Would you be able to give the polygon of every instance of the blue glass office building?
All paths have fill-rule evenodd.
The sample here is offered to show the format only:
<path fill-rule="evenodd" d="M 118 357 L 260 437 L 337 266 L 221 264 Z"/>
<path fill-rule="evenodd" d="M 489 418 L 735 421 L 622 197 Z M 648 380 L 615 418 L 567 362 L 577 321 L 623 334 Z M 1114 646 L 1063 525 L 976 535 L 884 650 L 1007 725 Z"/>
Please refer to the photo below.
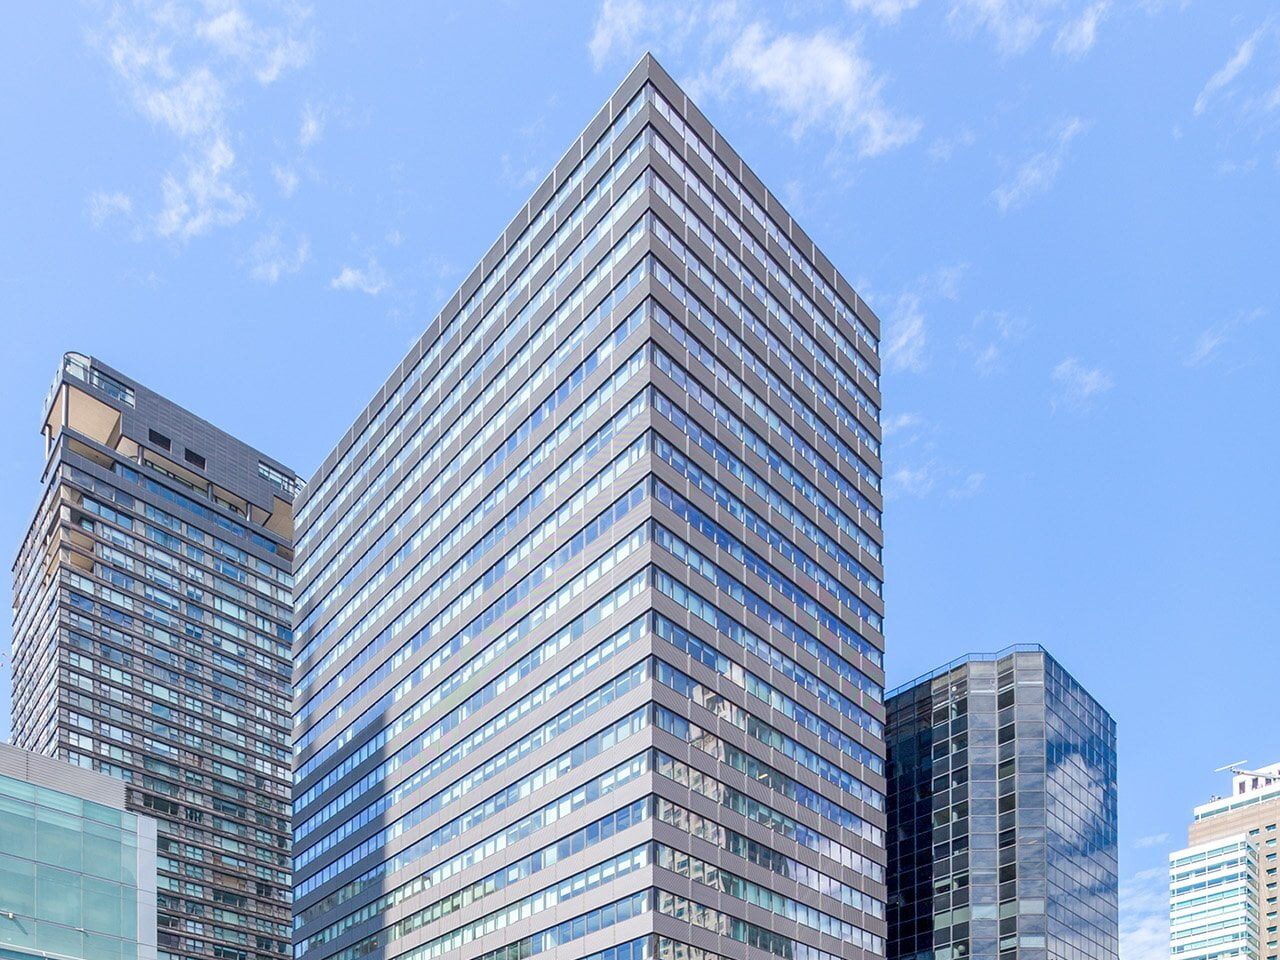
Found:
<path fill-rule="evenodd" d="M 878 320 L 663 70 L 646 57 L 599 113 L 357 419 L 298 500 L 294 821 L 295 955 L 312 960 L 564 957 L 620 960 L 770 956 L 816 960 L 884 955 L 884 782 Z"/>
<path fill-rule="evenodd" d="M 1007 960 L 1115 960 L 1118 956 L 1116 728 L 1109 714 L 1043 648 L 1013 647 L 993 655 L 970 655 L 889 693 L 888 704 L 889 804 L 889 956 L 898 960 L 960 960 L 968 957 Z"/>

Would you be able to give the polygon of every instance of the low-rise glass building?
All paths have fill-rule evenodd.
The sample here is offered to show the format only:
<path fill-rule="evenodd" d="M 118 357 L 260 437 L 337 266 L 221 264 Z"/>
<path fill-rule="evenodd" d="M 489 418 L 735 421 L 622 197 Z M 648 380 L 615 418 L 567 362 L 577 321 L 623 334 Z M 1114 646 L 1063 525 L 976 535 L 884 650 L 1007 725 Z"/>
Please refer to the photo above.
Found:
<path fill-rule="evenodd" d="M 28 960 L 35 957 L 83 960 L 156 960 L 156 821 L 125 811 L 125 786 L 119 781 L 0 743 L 0 960 Z"/>
<path fill-rule="evenodd" d="M 889 815 L 888 858 L 889 958 L 905 960 L 1051 960 L 1111 960 L 1118 956 L 1116 729 L 1111 716 L 1056 661 L 1038 646 L 1018 646 L 993 654 L 970 654 L 888 694 Z"/>

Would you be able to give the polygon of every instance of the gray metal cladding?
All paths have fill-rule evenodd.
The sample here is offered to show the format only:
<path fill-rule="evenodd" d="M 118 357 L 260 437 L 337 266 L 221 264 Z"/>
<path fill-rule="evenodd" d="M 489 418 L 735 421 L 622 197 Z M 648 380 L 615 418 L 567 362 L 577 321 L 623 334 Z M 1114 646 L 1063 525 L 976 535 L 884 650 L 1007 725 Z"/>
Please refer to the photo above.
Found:
<path fill-rule="evenodd" d="M 298 500 L 294 763 L 294 954 L 311 958 L 486 956 L 692 957 L 694 949 L 741 957 L 748 949 L 817 959 L 884 954 L 884 763 L 877 322 L 656 62 L 647 56 L 623 83 L 324 462 Z"/>

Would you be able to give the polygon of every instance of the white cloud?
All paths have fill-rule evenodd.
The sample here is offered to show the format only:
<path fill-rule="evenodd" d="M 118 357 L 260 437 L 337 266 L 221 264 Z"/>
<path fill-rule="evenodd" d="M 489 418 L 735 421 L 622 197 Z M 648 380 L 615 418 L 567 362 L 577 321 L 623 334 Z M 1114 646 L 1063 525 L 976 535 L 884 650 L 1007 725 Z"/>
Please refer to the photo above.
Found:
<path fill-rule="evenodd" d="M 614 59 L 635 59 L 643 50 L 652 50 L 677 61 L 688 47 L 696 51 L 690 59 L 704 65 L 685 85 L 694 98 L 731 97 L 743 90 L 757 95 L 787 124 L 796 138 L 816 128 L 854 143 L 860 157 L 878 156 L 914 140 L 921 128 L 919 120 L 899 113 L 884 102 L 885 79 L 862 54 L 856 39 L 825 31 L 811 33 L 778 31 L 764 19 L 747 17 L 737 0 L 713 0 L 703 3 L 680 0 L 603 0 L 587 48 L 597 69 Z M 879 15 L 914 5 L 912 0 L 861 0 L 861 5 Z"/>
<path fill-rule="evenodd" d="M 325 118 L 322 111 L 308 103 L 304 108 L 299 126 L 298 143 L 304 149 L 308 148 L 318 142 L 323 134 Z"/>
<path fill-rule="evenodd" d="M 1188 366 L 1198 366 L 1208 361 L 1226 339 L 1226 331 L 1220 326 L 1216 326 L 1207 329 L 1200 334 L 1193 349 L 1184 362 Z"/>
<path fill-rule="evenodd" d="M 250 274 L 254 279 L 271 284 L 276 283 L 283 275 L 297 273 L 309 259 L 310 253 L 309 237 L 300 234 L 292 244 L 285 244 L 278 229 L 273 229 L 262 235 L 254 244 L 249 255 Z"/>
<path fill-rule="evenodd" d="M 972 130 L 965 128 L 953 136 L 937 138 L 928 148 L 927 153 L 930 159 L 939 162 L 945 162 L 951 159 L 957 150 L 972 146 L 976 141 L 976 136 Z"/>
<path fill-rule="evenodd" d="M 100 227 L 106 222 L 116 217 L 127 217 L 132 213 L 133 207 L 132 199 L 128 195 L 121 192 L 108 193 L 99 191 L 90 195 L 88 202 L 88 211 L 91 222 L 96 227 Z"/>
<path fill-rule="evenodd" d="M 522 163 L 518 161 L 508 152 L 504 152 L 501 157 L 501 174 L 503 181 L 521 191 L 526 191 L 538 184 L 545 174 L 542 167 L 534 162 Z"/>
<path fill-rule="evenodd" d="M 1054 51 L 1073 58 L 1081 57 L 1092 48 L 1097 38 L 1098 27 L 1108 14 L 1111 0 L 1098 0 L 1085 8 L 1078 17 L 1063 25 L 1059 31 L 1054 44 Z"/>
<path fill-rule="evenodd" d="M 1243 160 L 1236 160 L 1224 159 L 1219 161 L 1216 166 L 1217 172 L 1223 176 L 1245 175 L 1253 172 L 1258 166 L 1257 158 L 1248 158 Z"/>
<path fill-rule="evenodd" d="M 927 366 L 926 350 L 928 342 L 926 324 L 919 295 L 912 293 L 904 293 L 899 298 L 890 315 L 882 343 L 882 350 L 885 361 L 891 369 L 903 371 L 922 372 Z"/>
<path fill-rule="evenodd" d="M 588 43 L 588 50 L 596 69 L 600 70 L 614 50 L 631 50 L 636 46 L 638 37 L 644 32 L 649 22 L 648 12 L 642 0 L 604 0 L 596 20 L 592 36 Z"/>
<path fill-rule="evenodd" d="M 1209 327 L 1200 333 L 1191 351 L 1184 361 L 1185 365 L 1189 367 L 1201 366 L 1209 362 L 1217 353 L 1222 346 L 1229 341 L 1238 329 L 1251 323 L 1263 316 L 1265 311 L 1258 308 Z"/>
<path fill-rule="evenodd" d="M 1166 832 L 1144 836 L 1139 838 L 1133 842 L 1134 849 L 1146 849 L 1165 846 L 1168 842 L 1170 835 Z"/>
<path fill-rule="evenodd" d="M 1125 960 L 1169 960 L 1169 899 L 1167 870 L 1162 867 L 1136 872 L 1119 884 L 1120 930 L 1120 956 Z"/>
<path fill-rule="evenodd" d="M 958 484 L 948 490 L 948 496 L 952 499 L 968 499 L 979 494 L 985 482 L 985 474 L 980 472 L 971 472 Z"/>
<path fill-rule="evenodd" d="M 235 155 L 224 138 L 217 137 L 201 151 L 189 154 L 183 172 L 166 174 L 162 182 L 163 207 L 155 219 L 156 230 L 161 236 L 185 240 L 207 232 L 212 226 L 228 226 L 239 222 L 252 207 L 253 201 L 249 194 L 233 184 L 229 175 L 235 161 Z"/>
<path fill-rule="evenodd" d="M 937 482 L 936 472 L 933 463 L 914 468 L 908 467 L 897 468 L 887 476 L 887 495 L 892 498 L 905 496 L 922 499 L 931 493 Z"/>
<path fill-rule="evenodd" d="M 976 371 L 985 377 L 1001 368 L 1006 347 L 1016 343 L 1024 338 L 1030 325 L 1025 320 L 1002 311 L 981 313 L 973 321 L 971 332 L 960 340 L 961 349 L 972 357 Z"/>
<path fill-rule="evenodd" d="M 1098 27 L 1109 12 L 1112 0 L 978 0 L 951 0 L 949 18 L 952 25 L 964 33 L 985 32 L 993 40 L 998 51 L 1006 56 L 1019 55 L 1029 51 L 1047 31 L 1056 31 L 1054 49 L 1061 54 L 1080 57 L 1091 48 L 1096 40 Z"/>
<path fill-rule="evenodd" d="M 1270 27 L 1268 22 L 1240 43 L 1235 52 L 1222 67 L 1211 76 L 1198 95 L 1193 108 L 1196 115 L 1202 114 L 1213 97 L 1227 88 L 1252 62 L 1259 42 Z"/>
<path fill-rule="evenodd" d="M 749 24 L 730 48 L 718 73 L 762 95 L 791 122 L 793 135 L 799 137 L 812 127 L 823 127 L 843 138 L 853 139 L 862 157 L 874 157 L 914 141 L 922 127 L 919 120 L 898 114 L 883 102 L 884 80 L 862 56 L 855 41 L 820 32 L 812 35 L 772 34 L 761 23 Z"/>
<path fill-rule="evenodd" d="M 298 188 L 300 180 L 298 174 L 290 167 L 275 165 L 272 170 L 273 175 L 282 196 L 287 199 L 292 197 Z"/>
<path fill-rule="evenodd" d="M 889 470 L 885 478 L 885 496 L 894 500 L 905 498 L 924 499 L 936 493 L 943 494 L 949 499 L 955 501 L 969 499 L 978 495 L 985 486 L 986 476 L 983 472 L 962 470 L 940 463 L 935 458 L 914 466 L 908 465 Z"/>
<path fill-rule="evenodd" d="M 344 265 L 337 276 L 331 279 L 330 288 L 337 290 L 357 291 L 375 297 L 389 286 L 389 282 L 384 272 L 375 259 L 371 256 L 364 267 L 360 268 Z"/>
<path fill-rule="evenodd" d="M 1077 408 L 1087 407 L 1092 400 L 1111 389 L 1113 385 L 1112 377 L 1100 368 L 1087 368 L 1077 357 L 1067 357 L 1054 367 L 1051 376 L 1055 391 L 1051 404 L 1055 409 L 1059 404 Z"/>
<path fill-rule="evenodd" d="M 1034 196 L 1046 191 L 1053 185 L 1063 166 L 1069 146 L 1073 140 L 1087 129 L 1087 123 L 1079 118 L 1071 118 L 1062 124 L 1055 133 L 1049 148 L 1034 155 L 1020 165 L 1010 180 L 997 186 L 992 195 L 1002 214 L 1021 206 Z"/>
<path fill-rule="evenodd" d="M 969 268 L 968 263 L 962 262 L 941 267 L 930 276 L 926 278 L 928 282 L 927 286 L 938 296 L 949 301 L 955 301 L 959 298 L 961 283 Z"/>
<path fill-rule="evenodd" d="M 950 21 L 966 29 L 984 29 L 991 35 L 1000 51 L 1006 54 L 1019 54 L 1029 49 L 1046 28 L 1047 3 L 1042 0 L 953 0 L 950 12 Z"/>
<path fill-rule="evenodd" d="M 920 0 L 845 0 L 854 12 L 866 12 L 880 20 L 889 23 L 897 22 L 904 12 L 913 9 L 919 5 Z"/>
<path fill-rule="evenodd" d="M 114 6 L 106 24 L 92 39 L 118 77 L 130 102 L 141 115 L 172 137 L 175 148 L 160 179 L 161 207 L 150 220 L 157 235 L 184 240 L 242 220 L 256 205 L 232 144 L 240 141 L 233 123 L 236 108 L 247 98 L 246 86 L 268 86 L 289 70 L 300 68 L 309 60 L 310 41 L 301 34 L 308 12 L 296 5 L 279 24 L 256 24 L 234 0 L 209 0 L 200 10 L 167 3 L 140 0 Z"/>
<path fill-rule="evenodd" d="M 304 66 L 310 60 L 311 48 L 310 39 L 298 35 L 296 30 L 274 26 L 260 27 L 232 0 L 220 3 L 207 4 L 207 7 L 221 7 L 220 11 L 197 25 L 197 32 L 222 54 L 248 66 L 259 83 L 266 85 L 273 83 L 286 72 Z M 295 15 L 299 21 L 305 20 L 310 11 L 295 9 Z"/>
<path fill-rule="evenodd" d="M 918 426 L 923 422 L 921 417 L 914 413 L 903 413 L 883 418 L 881 422 L 882 435 L 887 438 L 901 433 L 905 430 Z"/>

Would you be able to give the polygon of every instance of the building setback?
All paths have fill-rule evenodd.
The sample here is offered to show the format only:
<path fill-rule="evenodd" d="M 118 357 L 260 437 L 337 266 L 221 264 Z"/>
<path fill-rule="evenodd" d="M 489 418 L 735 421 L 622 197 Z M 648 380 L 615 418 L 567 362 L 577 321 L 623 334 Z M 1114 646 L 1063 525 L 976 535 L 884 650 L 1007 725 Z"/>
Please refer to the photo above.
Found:
<path fill-rule="evenodd" d="M 823 960 L 884 954 L 884 809 L 877 319 L 662 69 L 648 57 L 626 79 L 343 437 L 300 497 L 295 687 L 295 954 L 308 960 L 435 957 L 702 958 L 768 955 Z"/>
<path fill-rule="evenodd" d="M 1277 857 L 1280 838 L 1280 762 L 1257 770 L 1233 770 L 1232 793 L 1196 807 L 1188 833 L 1188 847 L 1170 855 L 1171 956 L 1180 960 L 1240 958 L 1244 960 L 1276 960 L 1280 955 L 1280 936 L 1277 932 Z"/>
<path fill-rule="evenodd" d="M 53 957 L 80 960 L 152 960 L 156 959 L 156 824 L 153 819 L 127 812 L 123 782 L 0 742 L 0 957 L 4 960 L 34 960 Z"/>
<path fill-rule="evenodd" d="M 990 655 L 972 654 L 890 692 L 888 699 L 889 805 L 889 956 L 895 960 L 1114 960 L 1118 955 L 1116 732 L 1112 717 L 1056 661 L 1038 646 L 1017 646 Z"/>
<path fill-rule="evenodd" d="M 127 784 L 127 807 L 158 820 L 158 943 L 161 960 L 275 960 L 289 952 L 288 729 L 293 475 L 281 465 L 100 362 L 78 354 L 66 354 L 46 402 L 42 430 L 47 445 L 43 495 L 14 566 L 13 740 L 18 746 L 111 775 Z"/>

